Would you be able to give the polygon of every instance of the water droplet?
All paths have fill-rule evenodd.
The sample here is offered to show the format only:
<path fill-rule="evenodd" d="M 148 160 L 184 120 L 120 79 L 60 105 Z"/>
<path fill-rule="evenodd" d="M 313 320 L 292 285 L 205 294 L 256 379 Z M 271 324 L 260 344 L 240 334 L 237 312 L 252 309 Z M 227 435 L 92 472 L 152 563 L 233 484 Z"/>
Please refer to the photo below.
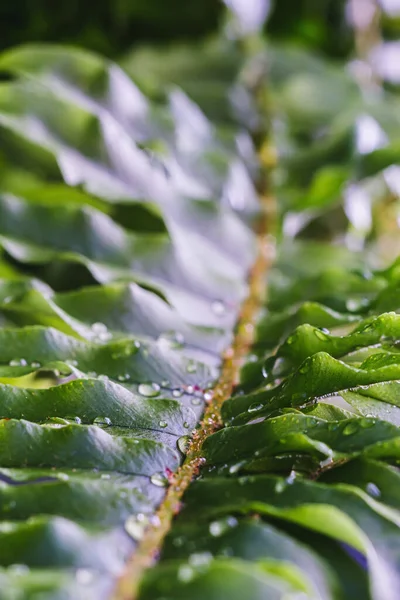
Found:
<path fill-rule="evenodd" d="M 181 388 L 177 388 L 172 391 L 173 398 L 180 398 L 183 394 L 183 390 Z"/>
<path fill-rule="evenodd" d="M 248 408 L 248 412 L 250 413 L 260 411 L 263 407 L 264 406 L 260 403 L 252 403 Z"/>
<path fill-rule="evenodd" d="M 191 426 L 190 425 L 186 420 L 184 423 L 183 421 L 183 427 L 187 429 Z"/>
<path fill-rule="evenodd" d="M 75 367 L 79 366 L 78 365 L 78 361 L 76 360 L 70 359 L 68 359 L 64 362 L 70 366 Z"/>
<path fill-rule="evenodd" d="M 9 366 L 13 367 L 22 366 L 27 366 L 27 364 L 28 364 L 26 360 L 22 358 L 18 359 L 14 359 L 10 360 L 9 365 Z"/>
<path fill-rule="evenodd" d="M 286 487 L 287 483 L 287 481 L 283 479 L 280 479 L 276 482 L 275 487 L 275 492 L 278 493 L 282 493 Z"/>
<path fill-rule="evenodd" d="M 187 365 L 186 369 L 188 373 L 195 373 L 197 370 L 197 363 L 194 361 L 190 360 Z"/>
<path fill-rule="evenodd" d="M 238 522 L 236 518 L 232 516 L 228 516 L 224 518 L 213 522 L 209 526 L 209 530 L 210 534 L 214 537 L 219 537 L 232 528 L 236 526 Z"/>
<path fill-rule="evenodd" d="M 142 396 L 149 397 L 154 397 L 159 396 L 160 392 L 160 386 L 156 383 L 141 383 L 138 387 L 138 391 Z"/>
<path fill-rule="evenodd" d="M 93 424 L 94 424 L 101 428 L 106 428 L 112 425 L 110 418 L 101 416 L 99 416 L 94 419 Z"/>
<path fill-rule="evenodd" d="M 181 349 L 185 342 L 184 336 L 179 332 L 172 331 L 168 332 L 167 332 L 161 336 L 161 339 L 166 341 L 171 348 L 174 349 Z"/>
<path fill-rule="evenodd" d="M 102 475 L 101 473 L 101 479 L 105 480 L 109 480 L 111 476 L 109 476 L 111 475 L 107 473 L 103 473 Z"/>
<path fill-rule="evenodd" d="M 161 386 L 164 387 L 169 387 L 170 383 L 170 381 L 166 379 L 165 379 L 161 381 Z"/>
<path fill-rule="evenodd" d="M 324 468 L 333 463 L 333 458 L 332 456 L 328 456 L 327 458 L 319 462 L 321 468 Z"/>
<path fill-rule="evenodd" d="M 322 341 L 326 341 L 329 339 L 327 334 L 322 331 L 319 329 L 315 329 L 314 332 L 315 336 L 320 340 Z"/>
<path fill-rule="evenodd" d="M 357 432 L 359 428 L 359 424 L 358 421 L 354 421 L 356 420 L 352 421 L 351 421 L 346 424 L 343 430 L 343 434 L 345 435 L 349 435 L 353 434 Z"/>
<path fill-rule="evenodd" d="M 107 326 L 103 323 L 99 322 L 96 322 L 91 325 L 91 327 L 92 331 L 97 335 L 101 334 L 102 333 L 106 333 L 108 330 Z"/>
<path fill-rule="evenodd" d="M 142 346 L 141 345 L 140 341 L 136 340 L 135 340 L 133 344 L 136 349 L 138 349 Z"/>
<path fill-rule="evenodd" d="M 129 517 L 125 522 L 125 530 L 134 540 L 139 541 L 143 538 L 145 530 L 149 522 L 147 516 L 142 513 L 138 513 L 137 515 L 133 515 Z"/>
<path fill-rule="evenodd" d="M 205 402 L 210 403 L 213 398 L 214 393 L 213 390 L 206 390 L 203 395 Z"/>
<path fill-rule="evenodd" d="M 151 483 L 159 487 L 166 487 L 168 484 L 168 480 L 166 476 L 162 473 L 158 472 L 153 474 L 150 478 Z"/>
<path fill-rule="evenodd" d="M 216 300 L 212 302 L 211 307 L 213 313 L 218 316 L 223 316 L 226 312 L 226 306 L 223 302 L 219 300 Z"/>
<path fill-rule="evenodd" d="M 118 380 L 121 382 L 125 382 L 130 380 L 130 375 L 127 373 L 119 375 L 118 376 Z"/>
<path fill-rule="evenodd" d="M 88 585 L 92 583 L 94 579 L 95 576 L 93 572 L 88 569 L 82 568 L 78 568 L 76 571 L 76 579 L 78 584 L 81 585 Z"/>
<path fill-rule="evenodd" d="M 70 416 L 64 418 L 72 422 L 79 424 L 83 423 L 82 422 L 81 418 L 78 416 L 73 416 L 69 417 Z"/>
<path fill-rule="evenodd" d="M 290 485 L 293 484 L 296 478 L 297 473 L 293 470 L 292 470 L 289 475 L 286 479 L 286 483 Z"/>
<path fill-rule="evenodd" d="M 159 427 L 163 428 L 163 429 L 167 427 L 168 425 L 167 421 L 163 420 L 160 420 L 159 423 Z"/>
<path fill-rule="evenodd" d="M 375 419 L 361 418 L 359 422 L 362 428 L 369 428 L 374 426 L 375 424 Z"/>
<path fill-rule="evenodd" d="M 186 454 L 189 448 L 191 440 L 190 436 L 186 435 L 180 437 L 177 441 L 177 445 L 182 454 Z"/>
<path fill-rule="evenodd" d="M 377 485 L 372 482 L 368 482 L 366 486 L 366 490 L 368 494 L 374 497 L 379 497 L 381 496 L 381 492 Z"/>
<path fill-rule="evenodd" d="M 229 474 L 233 475 L 240 471 L 240 469 L 247 463 L 243 460 L 234 464 L 229 467 Z"/>
<path fill-rule="evenodd" d="M 68 474 L 60 472 L 57 474 L 57 478 L 62 481 L 68 481 L 69 479 L 69 478 Z"/>
<path fill-rule="evenodd" d="M 87 372 L 88 377 L 95 378 L 97 377 L 97 373 L 93 371 L 88 371 L 90 372 Z"/>
<path fill-rule="evenodd" d="M 282 357 L 278 357 L 275 361 L 272 370 L 272 376 L 275 378 L 279 377 L 285 370 L 287 365 L 287 361 Z"/>
<path fill-rule="evenodd" d="M 32 361 L 34 362 L 31 362 L 31 367 L 35 368 L 39 368 L 41 367 L 41 363 L 36 361 Z"/>
<path fill-rule="evenodd" d="M 105 382 L 108 382 L 109 381 L 109 377 L 108 376 L 104 374 L 100 374 L 98 377 L 98 380 Z"/>
<path fill-rule="evenodd" d="M 180 582 L 186 583 L 191 581 L 195 575 L 195 573 L 194 569 L 190 566 L 186 564 L 182 565 L 180 565 L 178 570 L 177 577 Z"/>
<path fill-rule="evenodd" d="M 202 552 L 197 552 L 190 555 L 189 556 L 188 561 L 190 565 L 196 568 L 201 568 L 209 565 L 213 558 L 213 556 L 210 552 L 206 551 Z"/>
<path fill-rule="evenodd" d="M 201 404 L 201 399 L 197 397 L 193 397 L 192 399 L 191 397 L 191 404 L 195 406 L 197 406 Z"/>

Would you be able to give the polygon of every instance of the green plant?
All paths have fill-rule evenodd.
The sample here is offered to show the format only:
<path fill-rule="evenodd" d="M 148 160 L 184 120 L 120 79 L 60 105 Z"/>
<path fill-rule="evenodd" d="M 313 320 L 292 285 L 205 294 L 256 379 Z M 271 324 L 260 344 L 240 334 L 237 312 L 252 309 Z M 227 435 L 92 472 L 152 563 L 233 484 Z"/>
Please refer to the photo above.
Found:
<path fill-rule="evenodd" d="M 198 100 L 213 122 L 179 89 L 159 86 L 160 65 L 149 55 L 146 64 L 134 57 L 128 62 L 137 82 L 157 100 L 150 101 L 116 65 L 86 52 L 59 47 L 26 46 L 1 55 L 0 70 L 11 76 L 0 86 L 0 408 L 0 527 L 0 599 L 107 598 L 151 600 L 247 598 L 396 600 L 399 574 L 399 459 L 400 447 L 399 260 L 394 260 L 398 233 L 396 188 L 399 127 L 396 96 L 382 89 L 378 98 L 360 86 L 348 72 L 304 52 L 245 38 L 242 44 L 212 41 L 204 50 L 209 67 L 205 89 L 195 88 L 191 68 L 201 73 L 197 52 L 187 54 L 177 70 L 174 51 L 165 57 L 165 72 Z M 374 129 L 374 143 L 366 143 L 365 128 Z"/>

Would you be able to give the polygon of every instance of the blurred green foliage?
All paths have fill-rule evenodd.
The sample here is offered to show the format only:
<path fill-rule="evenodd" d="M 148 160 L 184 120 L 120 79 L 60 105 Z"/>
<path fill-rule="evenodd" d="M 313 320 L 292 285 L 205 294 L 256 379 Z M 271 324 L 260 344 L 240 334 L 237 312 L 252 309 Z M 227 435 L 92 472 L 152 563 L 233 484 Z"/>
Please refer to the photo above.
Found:
<path fill-rule="evenodd" d="M 188 40 L 199 39 L 217 31 L 223 16 L 223 2 L 216 0 L 111 0 L 98 0 L 94 10 L 76 0 L 60 3 L 49 0 L 36 0 L 29 2 L 25 0 L 6 0 L 0 3 L 0 49 L 27 42 L 40 41 L 74 44 L 114 57 L 119 55 L 135 45 L 149 42 L 166 43 L 175 39 Z M 351 35 L 344 18 L 344 0 L 275 0 L 268 26 L 269 36 L 277 38 L 288 37 L 297 43 L 319 49 L 332 56 L 344 56 L 351 47 Z"/>
<path fill-rule="evenodd" d="M 98 0 L 93 6 L 74 0 L 59 3 L 52 0 L 35 0 L 30 2 L 26 0 L 6 0 L 0 3 L 0 48 L 5 48 L 22 43 L 36 41 L 47 41 L 79 45 L 110 56 L 115 56 L 138 42 L 157 40 L 163 42 L 178 38 L 188 39 L 205 35 L 217 29 L 223 6 L 215 0 L 133 0 Z"/>

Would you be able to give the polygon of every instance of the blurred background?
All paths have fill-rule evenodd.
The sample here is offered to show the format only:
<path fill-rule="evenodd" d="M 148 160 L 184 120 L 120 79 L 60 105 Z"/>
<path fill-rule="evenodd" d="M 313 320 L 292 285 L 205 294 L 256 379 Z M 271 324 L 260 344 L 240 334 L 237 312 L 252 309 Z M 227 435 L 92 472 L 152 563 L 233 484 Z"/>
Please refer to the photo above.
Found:
<path fill-rule="evenodd" d="M 190 41 L 199 40 L 217 31 L 224 13 L 222 2 L 214 0 L 98 0 L 92 8 L 88 3 L 84 6 L 80 0 L 71 0 L 59 3 L 52 0 L 3 0 L 0 4 L 0 49 L 27 42 L 42 41 L 73 44 L 97 51 L 115 59 L 130 51 L 134 47 L 148 43 L 168 44 L 172 40 Z M 275 0 L 271 5 L 271 13 L 266 27 L 271 38 L 289 38 L 295 43 L 314 48 L 333 57 L 341 57 L 352 51 L 352 38 L 346 15 L 346 0 Z M 382 4 L 392 14 L 385 26 L 388 37 L 397 37 L 400 31 L 400 0 L 382 0 Z"/>
<path fill-rule="evenodd" d="M 213 36 L 221 27 L 225 13 L 222 0 L 98 0 L 94 8 L 82 5 L 80 0 L 57 3 L 52 0 L 3 0 L 0 4 L 0 50 L 23 43 L 32 42 L 49 42 L 75 45 L 98 52 L 114 60 L 126 61 L 136 49 L 156 45 L 163 48 L 172 44 L 199 43 Z M 269 39 L 273 41 L 283 40 L 318 52 L 333 59 L 341 59 L 352 54 L 354 47 L 351 4 L 357 7 L 356 19 L 361 23 L 368 17 L 370 4 L 378 4 L 382 12 L 380 25 L 383 39 L 389 43 L 391 69 L 396 72 L 396 78 L 400 80 L 400 49 L 392 43 L 400 37 L 400 0 L 269 0 L 269 15 L 265 27 Z M 245 8 L 247 0 L 243 0 Z"/>

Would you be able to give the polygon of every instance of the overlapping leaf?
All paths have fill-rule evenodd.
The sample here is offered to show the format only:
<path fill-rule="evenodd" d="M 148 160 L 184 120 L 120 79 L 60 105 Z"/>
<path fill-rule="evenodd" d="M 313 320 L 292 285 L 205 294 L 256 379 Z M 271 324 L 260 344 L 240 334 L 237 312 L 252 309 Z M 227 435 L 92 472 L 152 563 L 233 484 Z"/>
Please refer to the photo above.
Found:
<path fill-rule="evenodd" d="M 249 137 L 233 128 L 224 137 L 180 89 L 172 90 L 163 106 L 152 104 L 117 66 L 89 53 L 65 48 L 25 47 L 2 55 L 0 69 L 13 75 L 0 89 L 1 152 L 0 243 L 0 405 L 0 503 L 2 548 L 1 596 L 5 598 L 107 598 L 164 495 L 169 478 L 182 462 L 192 431 L 200 419 L 218 371 L 223 349 L 228 345 L 255 252 L 254 235 L 247 222 L 258 210 L 253 176 L 255 164 Z M 251 157 L 242 152 L 240 143 L 247 143 Z"/>

